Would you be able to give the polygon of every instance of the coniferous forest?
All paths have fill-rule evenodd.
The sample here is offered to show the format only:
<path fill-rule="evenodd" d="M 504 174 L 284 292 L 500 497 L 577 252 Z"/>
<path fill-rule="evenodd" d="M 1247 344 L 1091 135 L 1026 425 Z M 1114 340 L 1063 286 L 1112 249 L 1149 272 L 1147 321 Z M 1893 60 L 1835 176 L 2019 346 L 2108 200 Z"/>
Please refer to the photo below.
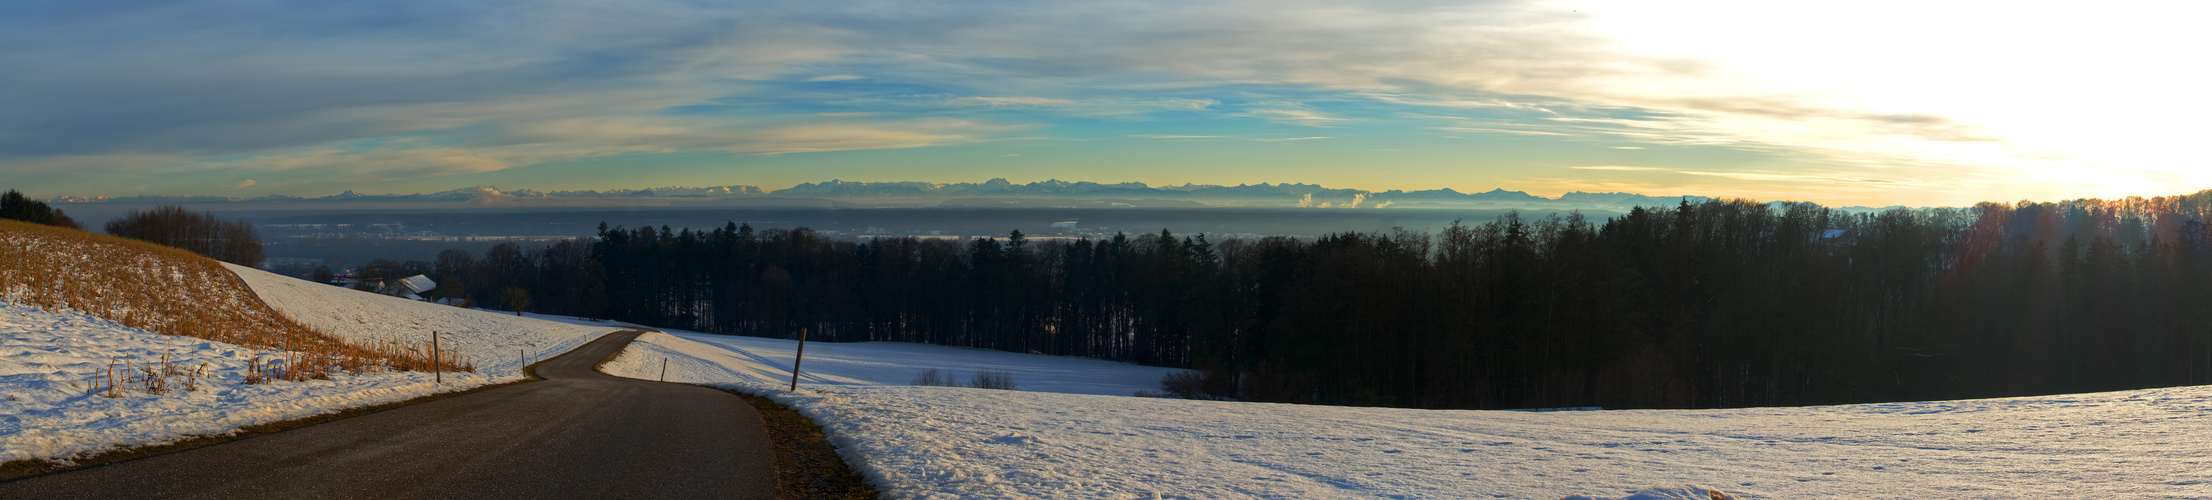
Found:
<path fill-rule="evenodd" d="M 1852 214 L 1808 204 L 1720 201 L 1642 208 L 1606 221 L 1554 215 L 1457 224 L 1437 234 L 1398 230 L 1297 239 L 1217 240 L 1172 231 L 1071 242 L 1033 242 L 1015 233 L 1003 239 L 831 241 L 803 228 L 602 228 L 599 237 L 528 248 L 509 243 L 481 255 L 450 249 L 435 262 L 380 265 L 431 269 L 442 294 L 497 308 L 514 299 L 534 312 L 599 317 L 679 329 L 787 338 L 808 327 L 814 340 L 914 342 L 1098 358 L 1194 369 L 1179 394 L 1258 401 L 1435 408 L 1705 408 L 1989 397 L 2212 383 L 2212 191 L 2187 196 L 2105 201 L 1986 203 L 1967 208 L 1891 210 Z"/>

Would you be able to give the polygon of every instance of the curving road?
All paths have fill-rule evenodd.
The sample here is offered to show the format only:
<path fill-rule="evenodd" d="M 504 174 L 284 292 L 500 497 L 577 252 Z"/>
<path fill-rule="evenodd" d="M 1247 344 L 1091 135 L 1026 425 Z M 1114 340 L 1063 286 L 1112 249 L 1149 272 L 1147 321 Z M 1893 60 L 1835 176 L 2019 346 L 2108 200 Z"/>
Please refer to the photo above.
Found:
<path fill-rule="evenodd" d="M 767 434 L 756 411 L 739 397 L 703 387 L 613 377 L 593 371 L 593 364 L 617 351 L 641 331 L 615 332 L 540 364 L 536 371 L 546 381 L 513 385 L 196 449 L 0 484 L 1 498 L 775 498 L 776 481 Z"/>

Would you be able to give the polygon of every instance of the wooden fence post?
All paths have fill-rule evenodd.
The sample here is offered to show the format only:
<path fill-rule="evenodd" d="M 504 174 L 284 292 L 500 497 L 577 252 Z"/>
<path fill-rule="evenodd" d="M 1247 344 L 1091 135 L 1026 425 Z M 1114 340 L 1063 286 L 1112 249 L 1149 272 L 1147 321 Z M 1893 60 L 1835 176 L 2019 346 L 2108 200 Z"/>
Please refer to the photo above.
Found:
<path fill-rule="evenodd" d="M 792 372 L 792 378 L 789 390 L 795 392 L 800 370 L 800 365 L 803 360 L 803 354 L 807 332 L 807 328 L 802 328 Z"/>

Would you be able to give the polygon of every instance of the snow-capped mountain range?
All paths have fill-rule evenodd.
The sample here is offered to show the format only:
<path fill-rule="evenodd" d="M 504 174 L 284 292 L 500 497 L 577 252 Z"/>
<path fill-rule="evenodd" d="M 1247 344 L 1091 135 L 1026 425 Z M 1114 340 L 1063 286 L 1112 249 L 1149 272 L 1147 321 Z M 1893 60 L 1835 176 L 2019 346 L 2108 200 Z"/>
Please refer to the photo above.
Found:
<path fill-rule="evenodd" d="M 1555 199 L 1502 189 L 1467 194 L 1450 188 L 1414 191 L 1341 189 L 1306 183 L 1265 183 L 1230 186 L 1190 184 L 1154 186 L 1139 182 L 1108 184 L 1051 180 L 1018 184 L 999 177 L 978 183 L 862 182 L 836 180 L 802 184 L 773 192 L 751 185 L 704 186 L 672 186 L 635 189 L 544 191 L 477 186 L 427 194 L 364 194 L 351 190 L 324 197 L 277 195 L 249 197 L 148 195 L 120 197 L 61 196 L 48 200 L 57 203 L 304 203 L 342 201 L 363 202 L 492 202 L 525 200 L 647 198 L 707 200 L 724 199 L 796 199 L 921 201 L 926 200 L 995 199 L 1170 200 L 1221 206 L 1284 206 L 1330 208 L 1371 208 L 1478 205 L 1617 207 L 1671 205 L 1685 198 L 1693 202 L 1709 199 L 1697 196 L 1656 196 L 1631 193 L 1605 193 L 1569 192 Z"/>

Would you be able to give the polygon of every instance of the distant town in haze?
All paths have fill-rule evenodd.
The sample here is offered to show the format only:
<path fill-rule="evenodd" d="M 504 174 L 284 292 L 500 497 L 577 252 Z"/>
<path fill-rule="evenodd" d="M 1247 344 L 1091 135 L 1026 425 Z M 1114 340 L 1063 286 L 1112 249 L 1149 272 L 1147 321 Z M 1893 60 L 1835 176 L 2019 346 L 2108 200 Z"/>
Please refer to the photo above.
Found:
<path fill-rule="evenodd" d="M 1216 238 L 1278 236 L 1315 237 L 1334 232 L 1365 232 L 1403 228 L 1437 231 L 1456 220 L 1487 221 L 1516 210 L 1534 215 L 1577 212 L 1603 219 L 1640 206 L 1655 207 L 1709 201 L 1710 197 L 1571 192 L 1552 198 L 1503 189 L 1468 194 L 1449 189 L 1368 191 L 1299 183 L 1153 186 L 1136 182 L 1107 184 L 1050 180 L 1018 184 L 1001 178 L 969 183 L 823 181 L 772 191 L 749 185 L 550 191 L 475 186 L 431 193 L 365 194 L 352 191 L 317 197 L 274 195 L 253 198 L 167 195 L 49 197 L 48 203 L 97 221 L 130 210 L 159 206 L 181 206 L 251 221 L 262 232 L 274 262 L 324 262 L 347 269 L 375 258 L 428 260 L 447 243 L 480 250 L 500 241 L 541 241 L 594 235 L 599 225 L 712 228 L 734 220 L 767 227 L 808 228 L 829 237 L 855 240 L 880 237 L 970 238 L 1003 237 L 1016 230 L 1035 238 L 1109 238 L 1115 235 L 1169 230 L 1208 234 Z"/>
<path fill-rule="evenodd" d="M 769 191 L 753 185 L 703 186 L 674 186 L 628 189 L 539 191 L 528 189 L 503 190 L 493 186 L 474 186 L 433 193 L 393 194 L 365 194 L 350 190 L 322 197 L 271 195 L 250 198 L 198 195 L 54 196 L 46 200 L 55 203 L 167 204 L 389 202 L 462 202 L 458 207 L 533 207 L 598 204 L 620 206 L 625 199 L 665 204 L 742 200 L 772 201 L 764 205 L 804 205 L 832 201 L 851 207 L 1008 206 L 1187 208 L 1209 206 L 1295 208 L 1440 208 L 1482 206 L 1616 208 L 1673 201 L 1681 197 L 1614 192 L 1606 193 L 1571 192 L 1552 198 L 1499 188 L 1487 192 L 1465 193 L 1450 189 L 1367 191 L 1298 183 L 1269 184 L 1152 186 L 1139 182 L 1107 184 L 1050 180 L 1019 184 L 996 178 L 976 183 L 879 182 L 824 181 Z"/>

